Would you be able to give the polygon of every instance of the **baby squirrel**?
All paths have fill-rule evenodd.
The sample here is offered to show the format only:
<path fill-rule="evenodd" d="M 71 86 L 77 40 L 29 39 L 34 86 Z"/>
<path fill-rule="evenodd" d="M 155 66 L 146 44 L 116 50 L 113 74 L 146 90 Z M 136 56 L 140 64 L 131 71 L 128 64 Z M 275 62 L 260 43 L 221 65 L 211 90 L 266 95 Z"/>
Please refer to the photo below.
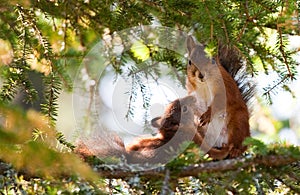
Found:
<path fill-rule="evenodd" d="M 154 118 L 151 122 L 153 126 L 158 128 L 158 134 L 154 137 L 137 139 L 131 144 L 125 147 L 123 143 L 119 137 L 113 138 L 110 137 L 108 141 L 94 138 L 91 139 L 93 143 L 88 143 L 88 140 L 79 142 L 74 152 L 78 154 L 84 159 L 91 156 L 96 156 L 102 158 L 113 156 L 119 157 L 124 156 L 128 163 L 147 163 L 151 164 L 160 163 L 167 163 L 174 155 L 178 154 L 178 150 L 180 149 L 180 144 L 186 141 L 194 140 L 197 144 L 201 145 L 202 140 L 203 140 L 197 132 L 197 128 L 194 123 L 194 111 L 196 100 L 196 98 L 192 96 L 187 96 L 187 97 L 176 99 L 168 105 L 163 116 Z M 205 148 L 207 152 L 211 148 Z"/>
<path fill-rule="evenodd" d="M 194 95 L 197 99 L 197 107 L 196 114 L 199 118 L 199 132 L 211 146 L 221 148 L 225 145 L 230 151 L 225 151 L 229 153 L 229 157 L 234 158 L 240 156 L 247 148 L 242 144 L 245 138 L 250 137 L 249 120 L 249 112 L 246 104 L 254 89 L 250 88 L 247 92 L 242 86 L 241 88 L 239 84 L 243 85 L 242 80 L 234 80 L 234 77 L 242 66 L 242 63 L 238 56 L 237 52 L 230 51 L 231 48 L 220 47 L 218 56 L 216 61 L 213 60 L 207 57 L 203 46 L 195 43 L 193 38 L 190 35 L 187 39 L 187 46 L 189 57 L 187 68 L 187 72 L 186 87 L 189 95 Z M 226 59 L 227 57 L 234 59 L 231 64 L 230 59 Z"/>
<path fill-rule="evenodd" d="M 134 162 L 136 160 L 140 162 L 141 160 L 146 158 L 147 162 L 154 163 L 160 162 L 166 163 L 170 158 L 177 154 L 180 149 L 180 145 L 185 141 L 191 141 L 196 132 L 196 127 L 194 124 L 194 104 L 196 103 L 196 99 L 192 96 L 188 96 L 186 97 L 177 99 L 167 105 L 163 117 L 157 117 L 151 120 L 152 126 L 158 128 L 158 132 L 155 137 L 145 138 L 138 139 L 128 146 L 126 148 L 127 154 L 128 152 L 130 158 L 130 162 Z M 139 158 L 135 159 L 138 154 Z"/>

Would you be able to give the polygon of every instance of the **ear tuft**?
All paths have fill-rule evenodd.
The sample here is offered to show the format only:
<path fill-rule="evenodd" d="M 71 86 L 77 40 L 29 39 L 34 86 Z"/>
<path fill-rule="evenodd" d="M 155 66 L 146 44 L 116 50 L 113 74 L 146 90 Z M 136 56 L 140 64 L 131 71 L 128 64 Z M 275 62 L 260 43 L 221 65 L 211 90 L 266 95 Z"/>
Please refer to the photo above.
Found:
<path fill-rule="evenodd" d="M 162 124 L 162 117 L 156 117 L 151 120 L 151 125 L 156 128 L 161 128 Z"/>
<path fill-rule="evenodd" d="M 196 45 L 192 36 L 190 34 L 187 38 L 187 47 L 189 55 L 191 54 L 191 52 Z"/>

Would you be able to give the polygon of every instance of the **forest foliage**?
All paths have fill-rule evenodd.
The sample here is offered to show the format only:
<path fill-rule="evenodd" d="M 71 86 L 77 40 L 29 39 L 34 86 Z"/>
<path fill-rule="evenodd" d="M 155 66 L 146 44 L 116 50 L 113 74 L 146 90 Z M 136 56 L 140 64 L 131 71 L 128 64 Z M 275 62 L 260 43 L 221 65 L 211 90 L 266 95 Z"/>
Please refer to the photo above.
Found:
<path fill-rule="evenodd" d="M 0 190 L 1 194 L 27 193 L 32 194 L 82 193 L 103 194 L 133 194 L 152 193 L 156 194 L 185 193 L 251 193 L 255 194 L 299 192 L 300 170 L 299 162 L 300 152 L 298 147 L 285 144 L 273 144 L 267 145 L 258 140 L 252 139 L 247 140 L 250 149 L 246 155 L 239 159 L 214 162 L 198 154 L 201 153 L 192 143 L 184 153 L 165 166 L 148 172 L 136 171 L 128 165 L 126 169 L 117 165 L 104 165 L 92 158 L 89 166 L 72 153 L 74 145 L 68 142 L 56 126 L 58 99 L 62 91 L 72 91 L 74 78 L 83 58 L 97 42 L 107 35 L 137 26 L 148 25 L 160 25 L 192 34 L 213 54 L 217 52 L 216 48 L 219 42 L 237 49 L 240 53 L 247 68 L 245 73 L 254 77 L 261 72 L 268 74 L 275 71 L 277 78 L 275 82 L 264 89 L 265 98 L 271 102 L 271 94 L 280 89 L 292 92 L 288 84 L 296 78 L 298 65 L 294 57 L 298 53 L 297 49 L 291 50 L 288 46 L 290 36 L 300 35 L 300 1 L 290 0 L 263 1 L 249 0 L 215 0 L 182 0 L 160 1 L 144 0 L 129 1 L 99 0 L 31 0 L 0 1 L 0 74 L 1 78 L 0 101 Z M 184 74 L 186 61 L 172 52 L 161 48 L 155 49 L 149 44 L 144 44 L 148 49 L 149 55 L 145 56 L 157 61 L 165 62 L 175 75 L 174 79 L 180 80 L 176 73 Z M 116 75 L 124 75 L 123 68 L 129 59 L 137 63 L 144 61 L 138 54 L 130 51 L 121 58 L 111 58 L 110 64 Z M 139 79 L 139 76 L 160 75 L 160 71 L 155 68 L 149 70 L 142 66 L 131 67 L 133 79 Z M 34 75 L 38 75 L 43 90 L 38 90 L 33 81 Z M 143 85 L 135 86 L 139 81 L 134 80 L 132 90 L 143 90 Z M 36 110 L 22 110 L 20 105 L 33 106 Z M 271 34 L 277 38 L 270 42 Z M 207 169 L 199 170 L 200 165 Z"/>

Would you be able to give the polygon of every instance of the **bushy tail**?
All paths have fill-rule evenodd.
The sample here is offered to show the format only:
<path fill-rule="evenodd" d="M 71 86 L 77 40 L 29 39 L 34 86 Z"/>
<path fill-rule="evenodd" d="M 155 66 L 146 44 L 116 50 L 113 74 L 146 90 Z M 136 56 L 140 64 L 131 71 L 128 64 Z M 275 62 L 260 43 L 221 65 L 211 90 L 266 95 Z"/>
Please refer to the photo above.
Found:
<path fill-rule="evenodd" d="M 246 64 L 244 61 L 240 51 L 235 47 L 220 43 L 219 42 L 218 53 L 218 57 L 217 55 L 218 60 L 220 63 L 232 77 L 236 82 L 238 86 L 244 100 L 248 106 L 251 104 L 251 100 L 253 99 L 255 91 L 255 85 L 247 73 L 246 68 Z"/>
<path fill-rule="evenodd" d="M 156 164 L 162 162 L 164 157 L 168 157 L 170 151 L 166 150 L 165 152 L 165 147 L 162 146 L 164 143 L 160 139 L 150 138 L 137 139 L 133 145 L 125 146 L 122 139 L 117 135 L 113 133 L 104 131 L 99 134 L 93 134 L 87 137 L 81 137 L 77 142 L 74 152 L 86 161 L 90 162 L 91 157 L 96 157 L 101 160 L 107 164 L 113 163 L 114 165 L 117 161 L 119 163 L 142 164 L 147 163 L 147 166 L 151 164 Z M 161 145 L 162 149 L 158 149 Z"/>
<path fill-rule="evenodd" d="M 93 156 L 100 158 L 100 159 L 105 161 L 109 161 L 113 158 L 117 158 L 119 159 L 125 157 L 126 159 L 127 155 L 124 144 L 121 138 L 117 135 L 112 133 L 106 132 L 101 132 L 101 134 L 99 133 L 95 133 L 87 137 L 88 136 L 82 136 L 77 140 L 76 147 L 74 151 L 75 153 L 79 155 L 84 159 L 86 159 Z"/>

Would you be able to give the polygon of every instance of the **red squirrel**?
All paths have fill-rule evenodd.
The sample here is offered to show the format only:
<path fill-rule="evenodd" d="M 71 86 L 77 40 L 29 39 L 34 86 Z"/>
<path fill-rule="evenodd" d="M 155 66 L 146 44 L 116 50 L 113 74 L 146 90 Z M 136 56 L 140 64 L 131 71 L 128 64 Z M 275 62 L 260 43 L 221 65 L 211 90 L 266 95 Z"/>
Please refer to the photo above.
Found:
<path fill-rule="evenodd" d="M 241 60 L 239 59 L 230 64 L 230 59 L 225 59 L 230 57 L 234 60 L 234 55 L 238 57 L 237 53 L 232 52 L 228 54 L 225 47 L 220 47 L 218 56 L 216 61 L 209 58 L 205 52 L 203 46 L 195 43 L 193 38 L 190 35 L 187 39 L 187 47 L 189 56 L 187 68 L 187 72 L 186 87 L 189 95 L 194 95 L 197 99 L 197 106 L 196 115 L 200 118 L 199 129 L 199 133 L 203 135 L 207 142 L 214 147 L 222 148 L 223 144 L 233 147 L 229 152 L 229 158 L 234 158 L 239 156 L 246 150 L 246 146 L 242 144 L 245 139 L 250 136 L 249 117 L 249 112 L 246 103 L 253 90 L 251 89 L 242 94 L 238 84 L 233 77 L 241 67 Z M 226 65 L 223 67 L 222 61 Z"/>
<path fill-rule="evenodd" d="M 136 160 L 141 162 L 141 158 L 146 158 L 148 163 L 154 163 L 161 162 L 165 163 L 173 157 L 178 153 L 180 149 L 180 145 L 185 141 L 191 141 L 196 133 L 196 127 L 194 124 L 194 106 L 196 99 L 192 96 L 188 96 L 186 97 L 177 99 L 167 105 L 163 117 L 157 117 L 151 120 L 152 126 L 158 128 L 158 132 L 155 137 L 145 138 L 138 139 L 125 148 L 131 158 L 133 158 L 129 160 L 132 162 Z M 138 154 L 139 158 L 135 159 Z"/>

